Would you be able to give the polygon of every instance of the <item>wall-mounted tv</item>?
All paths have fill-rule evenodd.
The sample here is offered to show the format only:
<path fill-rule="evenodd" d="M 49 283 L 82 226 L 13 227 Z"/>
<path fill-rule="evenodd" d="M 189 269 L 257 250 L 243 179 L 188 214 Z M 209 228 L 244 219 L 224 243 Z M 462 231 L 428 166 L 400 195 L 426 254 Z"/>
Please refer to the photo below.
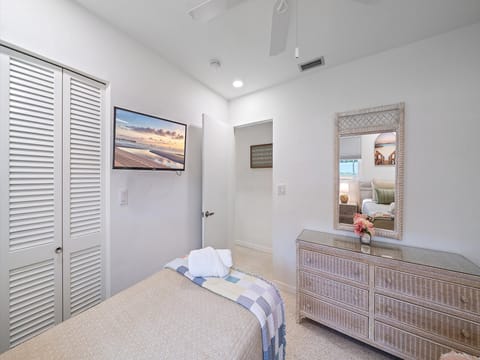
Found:
<path fill-rule="evenodd" d="M 185 170 L 186 134 L 187 128 L 186 124 L 181 123 L 117 107 L 114 107 L 114 137 L 113 160 L 113 169 L 154 170 L 162 170 L 181 171 Z"/>

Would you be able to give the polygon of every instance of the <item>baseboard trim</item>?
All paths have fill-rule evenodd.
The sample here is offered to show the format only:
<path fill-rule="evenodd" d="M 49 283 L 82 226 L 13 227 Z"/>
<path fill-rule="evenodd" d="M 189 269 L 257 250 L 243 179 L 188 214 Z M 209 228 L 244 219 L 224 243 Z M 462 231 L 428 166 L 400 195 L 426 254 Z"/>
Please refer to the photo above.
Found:
<path fill-rule="evenodd" d="M 253 243 L 249 242 L 241 241 L 236 240 L 234 243 L 236 245 L 252 249 L 263 252 L 267 253 L 272 254 L 272 248 L 271 248 Z"/>
<path fill-rule="evenodd" d="M 283 291 L 287 292 L 291 294 L 296 294 L 296 287 L 285 283 L 277 280 L 273 280 L 274 284 L 282 291 Z"/>

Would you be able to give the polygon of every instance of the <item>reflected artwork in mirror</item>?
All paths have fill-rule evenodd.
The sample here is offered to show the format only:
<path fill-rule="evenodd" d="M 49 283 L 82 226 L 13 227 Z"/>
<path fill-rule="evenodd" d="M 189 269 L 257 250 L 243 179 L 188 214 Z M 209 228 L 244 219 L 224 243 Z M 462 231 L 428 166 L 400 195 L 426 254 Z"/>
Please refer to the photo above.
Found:
<path fill-rule="evenodd" d="M 353 231 L 353 217 L 357 213 L 367 216 L 374 225 L 376 236 L 388 237 L 401 239 L 402 233 L 403 197 L 403 151 L 404 135 L 403 131 L 404 115 L 404 103 L 336 114 L 335 184 L 334 215 L 336 229 Z"/>

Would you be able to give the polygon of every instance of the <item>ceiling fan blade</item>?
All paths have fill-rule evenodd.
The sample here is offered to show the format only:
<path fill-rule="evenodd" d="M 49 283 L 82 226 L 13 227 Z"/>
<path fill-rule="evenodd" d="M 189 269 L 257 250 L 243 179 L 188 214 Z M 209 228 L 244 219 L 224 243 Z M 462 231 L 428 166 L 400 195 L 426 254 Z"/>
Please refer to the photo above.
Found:
<path fill-rule="evenodd" d="M 270 56 L 274 56 L 279 54 L 285 51 L 286 47 L 289 28 L 291 10 L 290 5 L 288 0 L 276 0 L 274 5 L 272 19 L 271 39 L 270 46 Z"/>
<path fill-rule="evenodd" d="M 194 19 L 205 23 L 210 21 L 222 14 L 228 10 L 247 0 L 204 0 L 197 5 L 191 8 L 187 13 Z"/>

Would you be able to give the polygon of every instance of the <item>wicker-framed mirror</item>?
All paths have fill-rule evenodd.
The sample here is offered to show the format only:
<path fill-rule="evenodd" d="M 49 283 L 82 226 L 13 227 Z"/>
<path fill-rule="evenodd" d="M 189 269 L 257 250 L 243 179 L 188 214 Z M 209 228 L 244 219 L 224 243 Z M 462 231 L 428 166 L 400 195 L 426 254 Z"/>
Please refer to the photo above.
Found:
<path fill-rule="evenodd" d="M 357 212 L 368 216 L 375 226 L 375 236 L 401 239 L 403 230 L 403 190 L 404 168 L 404 103 L 395 104 L 340 113 L 336 114 L 335 132 L 334 207 L 334 229 L 353 231 L 353 217 Z"/>

